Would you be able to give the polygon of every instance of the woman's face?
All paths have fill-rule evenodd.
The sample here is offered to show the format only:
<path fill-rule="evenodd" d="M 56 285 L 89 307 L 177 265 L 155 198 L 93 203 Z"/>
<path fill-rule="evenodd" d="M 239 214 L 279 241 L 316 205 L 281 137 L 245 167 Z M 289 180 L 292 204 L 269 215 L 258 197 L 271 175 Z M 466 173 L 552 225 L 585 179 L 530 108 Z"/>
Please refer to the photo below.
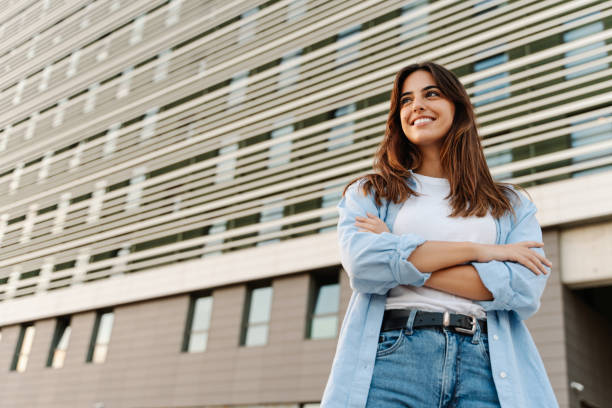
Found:
<path fill-rule="evenodd" d="M 454 103 L 441 93 L 431 73 L 423 70 L 417 70 L 410 74 L 404 81 L 400 98 L 400 113 L 401 125 L 405 135 L 412 143 L 420 147 L 426 147 L 430 145 L 436 145 L 441 146 L 443 140 L 449 131 L 453 122 L 455 110 Z"/>

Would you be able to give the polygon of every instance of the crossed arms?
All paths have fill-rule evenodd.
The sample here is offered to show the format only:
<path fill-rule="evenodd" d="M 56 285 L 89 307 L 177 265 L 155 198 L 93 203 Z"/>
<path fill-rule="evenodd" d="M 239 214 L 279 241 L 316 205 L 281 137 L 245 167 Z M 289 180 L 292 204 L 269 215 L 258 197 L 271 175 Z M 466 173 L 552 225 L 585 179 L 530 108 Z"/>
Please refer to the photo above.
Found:
<path fill-rule="evenodd" d="M 390 289 L 401 284 L 430 287 L 475 300 L 486 310 L 515 310 L 523 320 L 537 312 L 542 292 L 549 274 L 550 263 L 544 256 L 541 241 L 541 230 L 535 217 L 536 207 L 521 194 L 521 201 L 515 207 L 517 217 L 504 245 L 491 245 L 437 241 L 427 241 L 414 234 L 395 235 L 385 230 L 375 230 L 377 221 L 384 225 L 378 217 L 378 210 L 371 196 L 363 196 L 356 183 L 348 189 L 338 206 L 340 217 L 338 228 L 341 258 L 353 289 L 361 293 L 384 294 Z M 369 229 L 367 220 L 374 220 Z"/>

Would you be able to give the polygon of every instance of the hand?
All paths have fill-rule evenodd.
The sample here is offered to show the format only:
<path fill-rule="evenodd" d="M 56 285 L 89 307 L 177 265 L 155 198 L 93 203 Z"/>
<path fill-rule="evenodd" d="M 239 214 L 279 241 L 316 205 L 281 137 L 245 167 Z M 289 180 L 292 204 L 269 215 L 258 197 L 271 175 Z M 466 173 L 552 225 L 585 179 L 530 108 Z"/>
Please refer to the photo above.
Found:
<path fill-rule="evenodd" d="M 497 244 L 477 244 L 477 249 L 476 253 L 478 262 L 488 262 L 492 260 L 517 262 L 528 268 L 537 275 L 542 273 L 546 274 L 549 272 L 545 269 L 544 265 L 551 267 L 552 263 L 542 255 L 530 249 L 532 247 L 543 247 L 544 243 L 533 241 L 523 241 L 517 243 L 495 245 Z"/>
<path fill-rule="evenodd" d="M 355 224 L 359 229 L 360 232 L 372 232 L 378 234 L 384 232 L 390 232 L 386 224 L 379 218 L 372 214 L 366 213 L 368 218 L 359 216 L 355 217 L 356 221 Z"/>

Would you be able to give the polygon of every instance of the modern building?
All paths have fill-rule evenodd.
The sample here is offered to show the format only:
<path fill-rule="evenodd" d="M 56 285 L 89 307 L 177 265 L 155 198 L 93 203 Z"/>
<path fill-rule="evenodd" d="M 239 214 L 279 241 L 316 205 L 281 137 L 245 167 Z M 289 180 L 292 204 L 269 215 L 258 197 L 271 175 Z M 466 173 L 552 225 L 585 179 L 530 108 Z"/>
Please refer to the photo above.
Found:
<path fill-rule="evenodd" d="M 526 322 L 539 349 L 561 407 L 610 407 L 612 392 L 612 164 L 612 1 L 507 1 L 257 0 L 4 0 L 0 14 L 0 406 L 8 408 L 57 407 L 123 408 L 318 407 L 351 291 L 341 267 L 336 239 L 337 205 L 346 182 L 371 168 L 373 154 L 383 135 L 394 73 L 411 62 L 433 60 L 455 71 L 472 96 L 487 158 L 494 177 L 526 186 L 537 206 L 547 255 L 555 264 L 538 313 Z"/>

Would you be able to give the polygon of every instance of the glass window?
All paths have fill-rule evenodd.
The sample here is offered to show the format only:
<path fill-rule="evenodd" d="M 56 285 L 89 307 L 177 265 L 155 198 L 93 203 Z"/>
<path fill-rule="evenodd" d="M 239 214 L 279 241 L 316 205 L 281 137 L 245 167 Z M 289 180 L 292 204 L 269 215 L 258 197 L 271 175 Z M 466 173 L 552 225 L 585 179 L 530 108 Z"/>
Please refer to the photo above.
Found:
<path fill-rule="evenodd" d="M 342 186 L 337 185 L 335 186 L 331 186 L 324 188 L 331 191 L 322 196 L 321 204 L 321 208 L 325 208 L 334 207 L 338 204 L 342 197 Z M 321 221 L 337 218 L 337 212 L 334 211 L 333 213 L 327 214 L 320 217 Z M 334 224 L 326 227 L 320 228 L 319 230 L 320 234 L 322 232 L 336 230 L 336 225 L 335 221 Z"/>
<path fill-rule="evenodd" d="M 339 274 L 337 271 L 329 275 L 316 275 L 312 277 L 311 284 L 312 289 L 309 310 L 307 333 L 307 338 L 315 339 L 328 338 L 333 338 L 337 335 L 340 287 L 339 282 Z"/>
<path fill-rule="evenodd" d="M 243 70 L 233 75 L 229 86 L 228 103 L 229 108 L 236 108 L 244 102 L 249 78 L 249 70 Z"/>
<path fill-rule="evenodd" d="M 361 24 L 356 25 L 351 27 L 338 33 L 336 42 L 339 42 L 353 36 L 354 41 L 349 41 L 338 49 L 336 55 L 336 63 L 337 69 L 345 69 L 350 65 L 358 61 L 359 57 L 359 50 L 360 42 L 358 35 L 361 29 Z"/>
<path fill-rule="evenodd" d="M 492 169 L 499 166 L 513 162 L 512 161 L 513 156 L 511 151 L 502 151 L 502 152 L 491 154 L 486 156 L 486 160 L 489 168 Z M 512 177 L 512 172 L 507 172 L 502 174 L 496 174 L 494 179 L 501 180 L 506 179 Z"/>
<path fill-rule="evenodd" d="M 287 139 L 282 142 L 276 143 L 269 148 L 269 157 L 268 168 L 276 167 L 290 162 L 291 144 L 291 140 L 284 138 L 295 131 L 293 123 L 288 125 L 283 126 L 276 129 L 271 132 L 271 138 L 274 139 L 280 138 Z M 280 125 L 281 121 L 275 123 L 275 125 Z"/>
<path fill-rule="evenodd" d="M 142 41 L 146 15 L 145 14 L 141 14 L 134 20 L 132 28 L 131 36 L 129 42 L 130 45 L 134 45 Z"/>
<path fill-rule="evenodd" d="M 70 337 L 71 331 L 70 322 L 70 318 L 58 318 L 56 324 L 56 326 L 52 341 L 47 363 L 47 367 L 59 368 L 63 367 Z"/>
<path fill-rule="evenodd" d="M 416 0 L 407 5 L 403 6 L 401 9 L 402 16 L 408 14 L 414 15 L 413 11 L 420 9 L 418 16 L 406 20 L 401 23 L 401 30 L 399 36 L 402 39 L 401 44 L 404 44 L 412 40 L 427 36 L 428 12 L 423 8 L 428 5 L 428 0 Z"/>
<path fill-rule="evenodd" d="M 257 25 L 257 20 L 258 19 L 254 18 L 247 22 L 241 22 L 238 35 L 238 42 L 243 43 L 254 38 Z M 240 19 L 242 20 L 254 15 L 259 11 L 259 7 L 254 7 L 241 14 Z"/>
<path fill-rule="evenodd" d="M 180 18 L 180 11 L 183 0 L 171 0 L 171 1 L 168 7 L 168 13 L 166 17 L 165 23 L 166 27 L 172 26 L 178 22 Z"/>
<path fill-rule="evenodd" d="M 299 81 L 300 65 L 297 59 L 301 55 L 302 49 L 297 49 L 286 53 L 282 56 L 280 65 L 281 67 L 278 78 L 278 90 L 286 90 L 293 89 L 295 84 Z"/>
<path fill-rule="evenodd" d="M 576 128 L 571 134 L 571 141 L 572 147 L 579 147 L 602 142 L 612 139 L 612 115 L 608 114 L 601 114 L 584 120 L 572 122 L 572 126 Z M 590 160 L 593 161 L 599 158 L 611 157 L 612 151 L 609 147 L 608 149 L 598 149 L 589 153 L 583 154 L 572 158 L 572 163 L 582 163 Z M 571 177 L 575 177 L 598 172 L 612 169 L 612 165 L 609 164 L 602 167 L 601 166 L 584 170 L 573 172 Z"/>
<path fill-rule="evenodd" d="M 474 91 L 474 97 L 491 93 L 510 86 L 510 82 L 501 79 L 509 76 L 508 72 L 500 72 L 474 82 L 474 86 L 477 86 L 493 82 L 495 82 L 488 87 L 479 87 L 479 89 Z M 509 58 L 507 53 L 501 53 L 481 60 L 474 63 L 474 72 L 483 71 L 498 65 L 508 62 Z M 474 106 L 479 106 L 487 104 L 510 97 L 510 92 L 495 92 L 495 94 L 489 98 L 483 99 L 477 99 L 473 101 Z"/>
<path fill-rule="evenodd" d="M 307 0 L 293 0 L 287 7 L 287 21 L 290 22 L 298 20 L 306 14 L 308 7 Z"/>
<path fill-rule="evenodd" d="M 278 220 L 283 218 L 283 214 L 284 208 L 281 200 L 269 200 L 263 204 L 269 208 L 263 209 L 260 215 L 259 223 L 263 223 L 271 221 Z M 274 225 L 276 226 L 271 226 L 264 229 L 260 230 L 259 234 L 262 235 L 281 231 L 281 225 Z M 267 240 L 258 242 L 256 246 L 261 246 L 275 242 L 279 242 L 281 238 L 273 238 Z"/>
<path fill-rule="evenodd" d="M 183 351 L 190 352 L 202 352 L 206 350 L 208 335 L 210 324 L 213 300 L 212 296 L 206 295 L 208 296 L 193 297 L 191 301 L 187 325 L 186 338 L 184 342 Z"/>
<path fill-rule="evenodd" d="M 592 53 L 591 55 L 565 64 L 565 68 L 570 68 L 588 63 L 599 59 L 603 59 L 607 57 L 607 53 L 605 49 L 606 44 L 604 40 L 592 42 L 584 46 L 578 47 L 565 52 L 565 57 L 570 57 L 588 52 L 594 50 L 601 49 L 600 53 Z M 602 21 L 598 21 L 569 31 L 563 34 L 563 42 L 572 42 L 595 34 L 604 31 L 604 25 Z M 575 72 L 569 73 L 565 75 L 565 79 L 571 79 L 609 68 L 607 62 L 603 62 Z M 599 14 L 599 11 L 580 17 L 580 19 Z M 566 24 L 573 22 L 577 20 L 570 20 Z"/>
<path fill-rule="evenodd" d="M 227 230 L 226 221 L 218 221 L 220 222 L 213 223 L 208 231 L 208 235 L 211 236 L 225 232 Z M 223 238 L 215 240 L 210 241 L 205 245 L 208 247 L 214 247 L 222 245 L 224 242 Z M 221 249 L 205 253 L 203 257 L 214 255 L 218 255 L 222 253 Z"/>
<path fill-rule="evenodd" d="M 215 184 L 219 184 L 233 180 L 237 162 L 236 155 L 232 155 L 231 157 L 219 162 L 216 167 Z M 219 155 L 230 154 L 238 150 L 238 143 L 234 143 L 225 146 L 219 149 Z M 231 139 L 238 139 L 234 135 Z"/>
<path fill-rule="evenodd" d="M 328 139 L 330 143 L 327 149 L 332 150 L 352 144 L 352 138 L 351 136 L 354 132 L 354 128 L 355 122 L 351 120 L 331 128 L 331 135 Z M 356 111 L 356 103 L 352 103 L 341 107 L 334 111 L 334 117 L 337 118 L 348 115 Z M 340 130 L 345 129 L 345 132 Z"/>
<path fill-rule="evenodd" d="M 22 325 L 17 343 L 13 360 L 11 367 L 12 371 L 24 372 L 26 369 L 35 333 L 35 329 L 34 325 L 30 323 L 31 324 Z"/>
<path fill-rule="evenodd" d="M 241 341 L 241 345 L 250 346 L 258 346 L 267 344 L 269 323 L 270 319 L 273 290 L 271 286 L 250 288 L 247 295 L 246 309 L 243 327 L 243 331 Z"/>
<path fill-rule="evenodd" d="M 100 312 L 97 314 L 92 335 L 90 346 L 87 357 L 87 362 L 102 363 L 106 360 L 112 329 L 114 318 L 114 312 L 110 311 L 106 312 Z"/>

